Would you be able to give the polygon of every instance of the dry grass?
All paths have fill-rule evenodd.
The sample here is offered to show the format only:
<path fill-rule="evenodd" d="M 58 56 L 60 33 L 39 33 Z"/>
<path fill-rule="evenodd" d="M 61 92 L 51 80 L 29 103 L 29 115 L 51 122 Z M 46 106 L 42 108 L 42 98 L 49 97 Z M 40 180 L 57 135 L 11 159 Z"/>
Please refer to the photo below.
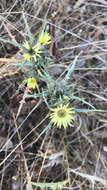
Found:
<path fill-rule="evenodd" d="M 38 190 L 39 188 L 30 184 L 31 181 L 40 182 L 58 182 L 70 178 L 70 181 L 61 189 L 100 190 L 107 189 L 107 140 L 106 142 L 107 134 L 107 112 L 85 114 L 85 113 L 76 114 L 75 119 L 75 128 L 70 128 L 66 130 L 53 128 L 40 137 L 41 132 L 47 124 L 45 105 L 40 101 L 27 101 L 23 106 L 17 121 L 15 118 L 19 107 L 19 103 L 23 96 L 24 90 L 16 91 L 22 80 L 22 75 L 19 73 L 16 74 L 16 70 L 14 66 L 16 54 L 20 53 L 20 49 L 16 48 L 16 49 L 11 45 L 1 42 L 0 45 L 0 151 L 0 180 L 1 178 L 0 189 L 4 190 L 15 189 Z M 23 13 L 25 14 L 32 33 L 36 38 L 42 29 L 42 24 L 47 23 L 47 29 L 48 31 L 51 25 L 51 18 L 53 15 L 55 19 L 56 35 L 56 39 L 58 46 L 58 51 L 54 61 L 55 66 L 57 64 L 62 68 L 68 68 L 78 53 L 83 49 L 84 53 L 80 57 L 71 79 L 71 84 L 73 84 L 72 91 L 76 92 L 77 96 L 85 99 L 98 109 L 107 110 L 107 82 L 106 78 L 107 72 L 107 42 L 106 38 L 107 34 L 107 2 L 97 0 L 87 1 L 53 0 L 8 0 L 8 3 L 6 0 L 0 2 L 0 37 L 18 42 L 22 42 L 28 38 L 23 19 Z M 72 105 L 78 108 L 84 108 L 84 105 L 76 100 L 72 101 Z"/>

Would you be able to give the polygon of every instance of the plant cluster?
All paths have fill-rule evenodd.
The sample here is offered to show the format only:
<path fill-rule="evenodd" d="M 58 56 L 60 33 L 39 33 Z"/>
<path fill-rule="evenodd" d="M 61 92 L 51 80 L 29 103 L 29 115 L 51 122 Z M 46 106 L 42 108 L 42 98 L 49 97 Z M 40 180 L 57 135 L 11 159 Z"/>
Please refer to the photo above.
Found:
<path fill-rule="evenodd" d="M 68 70 L 67 70 L 60 76 L 56 78 L 53 78 L 49 71 L 49 67 L 52 67 L 52 62 L 50 57 L 49 46 L 51 42 L 51 37 L 49 33 L 44 29 L 40 34 L 37 40 L 30 33 L 30 39 L 22 44 L 23 50 L 23 60 L 20 65 L 20 69 L 23 71 L 25 78 L 24 82 L 30 90 L 30 94 L 29 92 L 26 96 L 26 98 L 31 98 L 36 99 L 41 96 L 46 105 L 49 110 L 49 124 L 42 133 L 49 128 L 53 126 L 60 128 L 62 127 L 67 128 L 68 126 L 73 127 L 74 117 L 77 111 L 78 112 L 86 112 L 95 111 L 95 108 L 89 103 L 83 99 L 77 97 L 72 93 L 71 92 L 72 88 L 72 84 L 70 82 L 70 77 L 75 68 L 75 67 L 77 60 L 81 53 L 77 56 L 75 58 L 71 65 L 70 65 Z M 85 104 L 86 104 L 93 109 L 82 110 L 84 109 L 77 109 L 73 107 L 70 107 L 70 101 L 71 99 L 80 101 Z M 43 84 L 42 86 L 40 85 Z"/>
<path fill-rule="evenodd" d="M 48 129 L 53 126 L 60 128 L 62 127 L 67 128 L 68 126 L 72 127 L 75 125 L 73 125 L 75 118 L 75 114 L 78 112 L 83 112 L 87 113 L 89 112 L 98 111 L 92 105 L 83 99 L 76 96 L 74 94 L 72 91 L 72 86 L 73 86 L 70 81 L 70 78 L 73 71 L 74 71 L 77 60 L 81 53 L 75 57 L 75 58 L 72 63 L 69 67 L 69 69 L 64 71 L 61 75 L 56 78 L 52 77 L 52 76 L 49 71 L 49 67 L 52 67 L 52 61 L 50 55 L 49 46 L 52 40 L 50 34 L 47 32 L 45 27 L 44 26 L 38 38 L 36 40 L 34 37 L 31 33 L 25 17 L 24 15 L 23 15 L 27 30 L 28 36 L 28 40 L 26 40 L 21 44 L 13 42 L 0 38 L 1 41 L 10 43 L 22 49 L 22 55 L 23 59 L 19 62 L 15 64 L 17 65 L 24 75 L 24 81 L 23 81 L 21 86 L 25 85 L 29 89 L 30 89 L 26 95 L 25 98 L 31 98 L 36 99 L 40 97 L 42 97 L 42 98 L 46 105 L 49 110 L 49 125 L 43 130 L 42 134 Z M 70 107 L 70 99 L 80 101 L 84 104 L 85 104 L 92 109 L 77 109 L 73 107 Z M 57 63 L 56 66 L 58 65 Z"/>
<path fill-rule="evenodd" d="M 42 31 L 37 40 L 35 42 L 34 38 L 32 41 L 25 41 L 23 44 L 23 50 L 24 48 L 23 56 L 24 60 L 22 63 L 21 68 L 24 71 L 26 78 L 25 80 L 29 89 L 32 89 L 32 94 L 28 94 L 27 93 L 26 98 L 37 98 L 41 96 L 43 97 L 43 99 L 47 106 L 50 111 L 50 116 L 49 114 L 50 122 L 49 124 L 56 126 L 60 128 L 62 127 L 66 128 L 69 126 L 67 125 L 72 126 L 71 122 L 72 123 L 74 119 L 72 115 L 73 114 L 75 113 L 74 108 L 70 108 L 69 105 L 69 99 L 70 99 L 67 94 L 71 94 L 69 92 L 70 86 L 67 81 L 71 72 L 72 71 L 68 72 L 65 78 L 61 80 L 56 79 L 56 80 L 50 75 L 49 71 L 49 67 L 51 64 L 50 54 L 49 53 L 48 46 L 51 42 L 51 37 L 47 31 Z M 42 81 L 43 83 L 44 81 L 44 86 L 40 87 Z"/>

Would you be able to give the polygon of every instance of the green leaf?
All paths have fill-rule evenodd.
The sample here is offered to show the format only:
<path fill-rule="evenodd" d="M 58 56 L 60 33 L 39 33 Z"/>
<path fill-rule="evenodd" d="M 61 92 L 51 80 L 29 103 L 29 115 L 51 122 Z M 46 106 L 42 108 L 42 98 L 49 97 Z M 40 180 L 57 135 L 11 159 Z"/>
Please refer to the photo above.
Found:
<path fill-rule="evenodd" d="M 94 109 L 96 108 L 88 102 L 81 98 L 75 96 L 71 94 L 72 95 L 66 95 L 69 97 L 74 100 L 77 100 L 93 108 Z"/>
<path fill-rule="evenodd" d="M 67 80 L 71 77 L 70 76 L 74 70 L 77 62 L 78 57 L 79 57 L 81 53 L 80 51 L 79 55 L 76 56 L 71 65 L 70 68 L 69 68 L 67 73 L 65 77 L 65 80 Z"/>
<path fill-rule="evenodd" d="M 49 110 L 50 108 L 50 107 L 45 96 L 44 92 L 43 90 L 42 94 L 44 101 L 48 108 Z"/>
<path fill-rule="evenodd" d="M 31 184 L 37 187 L 39 187 L 43 190 L 44 190 L 48 188 L 54 190 L 60 189 L 64 187 L 62 186 L 65 186 L 68 182 L 69 184 L 70 179 L 68 177 L 68 179 L 61 182 L 54 182 L 56 183 L 52 182 L 48 183 L 43 183 L 31 182 Z"/>
<path fill-rule="evenodd" d="M 23 17 L 25 24 L 28 36 L 29 36 L 31 44 L 33 43 L 34 39 L 32 33 L 30 32 L 30 28 L 27 22 L 27 20 L 23 11 Z"/>
<path fill-rule="evenodd" d="M 84 113 L 97 112 L 107 112 L 106 110 L 102 110 L 90 109 L 75 109 L 75 112 L 80 112 L 78 113 L 84 112 Z"/>
<path fill-rule="evenodd" d="M 32 98 L 37 99 L 39 97 L 43 96 L 43 93 L 35 93 L 31 95 L 29 94 L 26 95 L 26 98 Z M 44 91 L 44 96 L 47 96 L 48 95 L 48 91 Z"/>
<path fill-rule="evenodd" d="M 3 43 L 8 43 L 14 46 L 22 49 L 24 50 L 26 49 L 22 46 L 24 45 L 18 44 L 20 43 L 13 42 L 9 40 L 6 40 L 0 37 L 0 41 L 5 42 Z"/>
<path fill-rule="evenodd" d="M 45 128 L 40 134 L 39 137 L 45 133 L 46 131 L 52 127 L 52 123 L 49 123 Z"/>

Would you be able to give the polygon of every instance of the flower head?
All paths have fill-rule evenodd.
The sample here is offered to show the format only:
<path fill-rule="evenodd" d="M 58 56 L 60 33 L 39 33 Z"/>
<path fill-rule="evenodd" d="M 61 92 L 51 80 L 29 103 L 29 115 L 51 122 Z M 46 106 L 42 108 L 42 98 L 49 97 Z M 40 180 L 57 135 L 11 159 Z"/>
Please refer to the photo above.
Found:
<path fill-rule="evenodd" d="M 40 54 L 41 53 L 43 52 L 40 50 L 40 44 L 36 44 L 32 49 L 34 50 L 34 55 L 33 56 L 35 61 L 37 61 L 36 57 L 39 56 L 37 57 L 41 57 Z"/>
<path fill-rule="evenodd" d="M 54 113 L 51 113 L 50 115 L 50 119 L 51 119 L 50 123 L 51 122 L 58 127 L 61 128 L 62 125 L 64 128 L 67 128 L 69 124 L 70 126 L 71 124 L 72 123 L 74 119 L 71 114 L 76 112 L 72 111 L 75 109 L 73 108 L 69 108 L 68 105 L 70 104 L 62 105 L 62 104 L 58 107 L 50 110 Z"/>
<path fill-rule="evenodd" d="M 23 54 L 24 59 L 27 61 L 31 61 L 32 57 L 34 60 L 35 61 L 37 61 L 37 55 L 39 58 L 40 56 L 41 58 L 40 53 L 42 53 L 42 51 L 40 51 L 40 44 L 37 44 L 32 47 L 30 45 L 28 41 L 25 41 L 24 44 L 24 48 L 26 49 L 26 53 Z"/>
<path fill-rule="evenodd" d="M 38 40 L 39 42 L 40 43 L 44 45 L 47 45 L 51 43 L 50 38 L 51 40 L 51 35 L 50 37 L 49 33 L 42 31 L 42 33 L 40 35 Z"/>
<path fill-rule="evenodd" d="M 30 45 L 28 41 L 25 41 L 23 44 L 23 45 L 26 50 L 30 50 Z"/>
<path fill-rule="evenodd" d="M 28 79 L 27 83 L 27 87 L 30 88 L 35 89 L 35 87 L 38 88 L 38 85 L 36 79 L 33 77 L 32 77 Z"/>

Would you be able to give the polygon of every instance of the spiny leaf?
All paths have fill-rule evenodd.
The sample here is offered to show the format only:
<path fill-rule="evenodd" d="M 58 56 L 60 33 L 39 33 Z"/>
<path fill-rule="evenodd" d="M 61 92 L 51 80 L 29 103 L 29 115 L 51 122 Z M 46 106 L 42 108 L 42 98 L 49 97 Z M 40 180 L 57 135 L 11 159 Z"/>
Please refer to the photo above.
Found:
<path fill-rule="evenodd" d="M 68 177 L 68 179 L 61 182 L 57 182 L 53 183 L 55 182 L 49 183 L 41 183 L 31 182 L 32 185 L 36 186 L 41 188 L 41 190 L 46 190 L 44 189 L 51 188 L 53 190 L 60 189 L 68 183 L 69 183 L 70 179 Z"/>
<path fill-rule="evenodd" d="M 92 109 L 75 109 L 75 112 L 83 113 L 82 112 L 86 113 L 93 112 L 107 112 L 106 110 L 102 110 Z"/>
<path fill-rule="evenodd" d="M 67 73 L 65 77 L 65 80 L 67 80 L 71 77 L 70 76 L 74 70 L 77 62 L 78 57 L 79 57 L 81 53 L 80 51 L 79 55 L 77 55 L 73 61 L 73 62 Z"/>
<path fill-rule="evenodd" d="M 30 39 L 31 44 L 32 44 L 34 40 L 32 35 L 30 31 L 30 28 L 27 22 L 27 20 L 23 11 L 23 17 L 25 24 L 28 35 Z"/>
<path fill-rule="evenodd" d="M 5 42 L 3 43 L 8 43 L 14 46 L 22 49 L 25 50 L 25 48 L 20 44 L 15 42 L 9 41 L 11 40 L 6 40 L 0 37 L 0 41 Z"/>
<path fill-rule="evenodd" d="M 49 123 L 45 128 L 40 134 L 39 136 L 40 136 L 46 132 L 46 131 L 52 127 L 52 123 Z"/>
<path fill-rule="evenodd" d="M 94 109 L 96 108 L 88 102 L 81 98 L 75 96 L 71 94 L 72 95 L 68 95 L 68 97 L 70 97 L 72 99 L 80 101 L 89 106 L 93 108 Z"/>
<path fill-rule="evenodd" d="M 26 95 L 26 98 L 32 98 L 37 99 L 39 97 L 43 96 L 43 93 L 35 93 L 31 95 L 29 94 Z M 48 95 L 48 91 L 44 91 L 44 96 L 47 96 Z"/>

